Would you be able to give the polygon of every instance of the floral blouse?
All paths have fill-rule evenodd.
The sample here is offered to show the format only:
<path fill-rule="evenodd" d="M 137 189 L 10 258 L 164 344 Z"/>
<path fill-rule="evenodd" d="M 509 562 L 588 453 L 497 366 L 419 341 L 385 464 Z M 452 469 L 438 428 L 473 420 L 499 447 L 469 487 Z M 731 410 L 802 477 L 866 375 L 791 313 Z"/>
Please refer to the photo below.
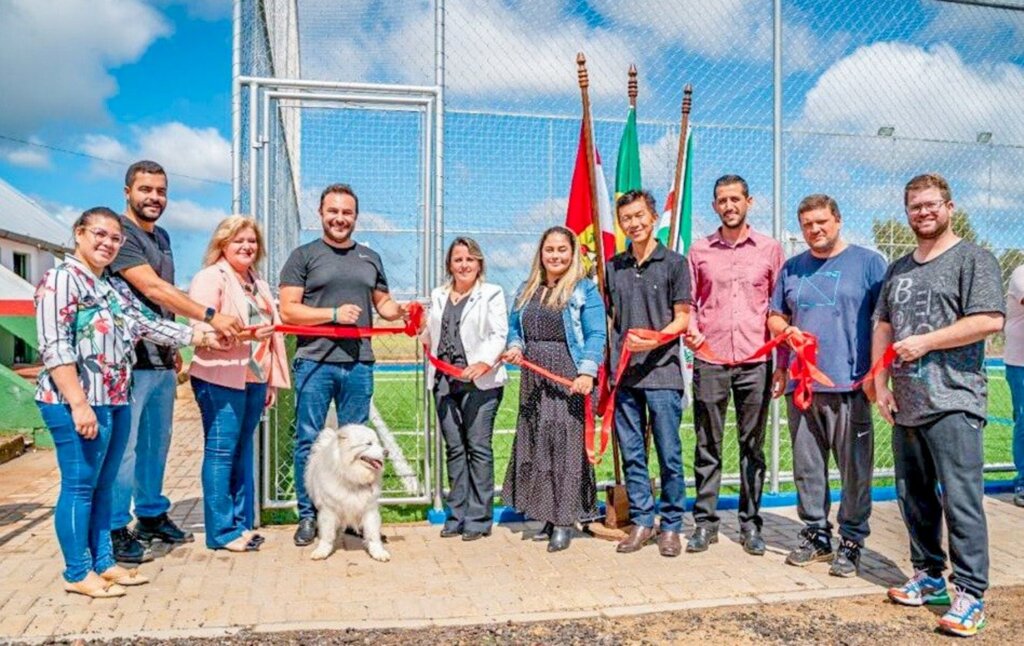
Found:
<path fill-rule="evenodd" d="M 134 345 L 141 337 L 161 345 L 179 347 L 189 344 L 193 333 L 191 327 L 157 317 L 136 298 L 122 279 L 106 274 L 99 278 L 76 257 L 70 255 L 46 273 L 34 292 L 39 349 L 44 367 L 38 376 L 36 400 L 45 403 L 64 403 L 64 399 L 51 378 L 50 371 L 62 365 L 76 365 L 80 381 L 90 405 L 127 405 L 130 401 L 131 372 L 135 357 Z"/>

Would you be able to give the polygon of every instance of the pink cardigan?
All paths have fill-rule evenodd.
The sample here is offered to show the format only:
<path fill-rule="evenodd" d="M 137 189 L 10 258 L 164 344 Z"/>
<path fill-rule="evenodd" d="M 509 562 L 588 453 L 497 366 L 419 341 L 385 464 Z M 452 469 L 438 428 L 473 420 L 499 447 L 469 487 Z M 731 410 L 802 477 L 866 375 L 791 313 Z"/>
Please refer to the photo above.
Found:
<path fill-rule="evenodd" d="M 248 320 L 248 304 L 238 277 L 224 258 L 203 269 L 194 276 L 190 286 L 189 295 L 196 302 L 214 308 L 220 313 L 240 318 L 244 322 Z M 189 369 L 189 374 L 205 381 L 230 388 L 244 389 L 246 380 L 250 349 L 246 342 L 227 350 L 197 349 Z M 276 333 L 271 336 L 272 365 L 268 382 L 269 386 L 279 388 L 290 388 L 290 378 L 286 350 L 282 334 Z M 260 294 L 273 308 L 273 323 L 278 324 L 282 323 L 267 282 L 256 274 L 256 287 Z M 193 328 L 201 332 L 209 331 L 213 328 L 204 322 L 192 321 Z"/>

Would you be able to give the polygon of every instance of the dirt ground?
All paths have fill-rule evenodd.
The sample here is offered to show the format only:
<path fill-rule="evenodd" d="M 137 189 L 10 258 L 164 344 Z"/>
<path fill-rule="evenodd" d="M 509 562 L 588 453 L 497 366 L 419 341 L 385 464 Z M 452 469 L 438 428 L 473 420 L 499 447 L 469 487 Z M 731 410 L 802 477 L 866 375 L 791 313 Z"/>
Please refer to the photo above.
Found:
<path fill-rule="evenodd" d="M 443 644 L 477 645 L 532 644 L 712 644 L 921 644 L 948 643 L 956 639 L 935 632 L 936 619 L 944 608 L 909 608 L 891 604 L 879 594 L 808 602 L 729 607 L 647 615 L 613 620 L 601 619 L 404 630 L 363 630 L 256 633 L 246 632 L 213 640 L 186 639 L 170 640 L 119 640 L 113 643 L 175 646 L 213 642 L 232 646 L 322 644 L 426 645 Z M 1024 586 L 993 589 L 986 597 L 989 624 L 971 643 L 1008 644 L 1024 642 Z"/>

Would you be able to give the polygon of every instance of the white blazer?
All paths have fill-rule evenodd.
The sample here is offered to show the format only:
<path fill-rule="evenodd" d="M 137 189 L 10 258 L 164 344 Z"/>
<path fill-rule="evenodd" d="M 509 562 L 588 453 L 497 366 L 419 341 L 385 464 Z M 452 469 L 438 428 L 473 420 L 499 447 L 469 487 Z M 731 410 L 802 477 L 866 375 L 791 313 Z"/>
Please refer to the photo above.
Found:
<path fill-rule="evenodd" d="M 478 282 L 468 296 L 460 320 L 460 335 L 466 354 L 468 364 L 482 362 L 489 365 L 494 364 L 505 350 L 508 328 L 508 317 L 504 293 L 500 286 L 488 283 Z M 434 289 L 431 294 L 427 323 L 420 337 L 436 357 L 444 309 L 449 300 L 450 286 L 446 285 Z M 506 369 L 502 365 L 474 380 L 475 385 L 481 389 L 491 389 L 503 385 L 507 379 Z M 428 363 L 427 369 L 428 387 L 433 388 L 435 377 L 435 368 Z"/>

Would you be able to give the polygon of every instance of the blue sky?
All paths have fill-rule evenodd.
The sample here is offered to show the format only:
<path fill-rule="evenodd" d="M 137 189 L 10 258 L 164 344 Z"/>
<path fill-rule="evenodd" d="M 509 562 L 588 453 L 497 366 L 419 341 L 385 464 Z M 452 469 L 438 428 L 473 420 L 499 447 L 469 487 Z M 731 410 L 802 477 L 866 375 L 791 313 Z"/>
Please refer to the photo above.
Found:
<path fill-rule="evenodd" d="M 747 175 L 755 198 L 754 223 L 767 229 L 771 213 L 771 0 L 585 0 L 448 0 L 446 202 L 447 238 L 466 231 L 478 234 L 502 283 L 512 285 L 520 279 L 539 230 L 562 219 L 576 143 L 579 110 L 573 58 L 578 49 L 588 53 L 598 143 L 610 184 L 625 109 L 625 69 L 631 61 L 640 66 L 640 133 L 645 179 L 662 201 L 671 176 L 681 87 L 694 84 L 697 234 L 708 233 L 715 220 L 707 205 L 712 179 L 726 171 Z M 900 187 L 911 174 L 932 168 L 947 174 L 980 231 L 1000 248 L 1024 238 L 1019 215 L 1024 204 L 1024 115 L 1024 14 L 922 0 L 785 1 L 785 223 L 802 194 L 826 190 L 840 199 L 851 238 L 869 242 L 871 220 L 900 217 Z M 163 222 L 172 233 L 181 284 L 193 274 L 214 223 L 230 211 L 230 153 L 231 25 L 229 0 L 65 0 L 59 3 L 6 0 L 0 26 L 0 176 L 65 220 L 96 203 L 122 208 L 121 179 L 127 163 L 146 155 L 164 163 L 170 173 L 170 202 Z M 328 181 L 351 181 L 362 195 L 364 239 L 378 248 L 402 290 L 422 289 L 415 252 L 419 188 L 415 183 L 415 118 L 308 109 L 303 110 L 303 223 L 316 226 L 310 200 Z M 298 0 L 303 76 L 343 80 L 430 84 L 433 77 L 433 14 L 428 1 Z M 895 140 L 875 136 L 880 125 L 896 126 Z M 981 131 L 993 131 L 993 147 L 973 142 Z M 534 116 L 481 116 L 472 111 L 512 113 Z"/>

